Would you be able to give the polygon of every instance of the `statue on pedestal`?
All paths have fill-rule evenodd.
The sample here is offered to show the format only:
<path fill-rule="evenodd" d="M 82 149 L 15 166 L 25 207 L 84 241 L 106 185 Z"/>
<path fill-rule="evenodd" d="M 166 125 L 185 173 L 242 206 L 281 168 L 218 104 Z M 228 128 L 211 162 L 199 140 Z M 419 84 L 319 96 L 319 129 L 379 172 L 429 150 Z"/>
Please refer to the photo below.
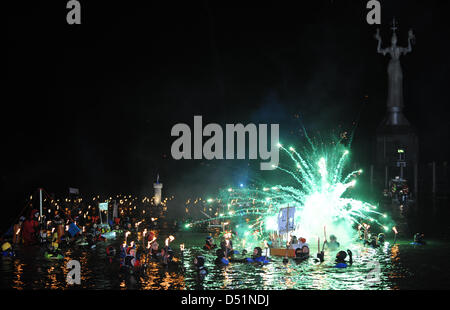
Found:
<path fill-rule="evenodd" d="M 391 40 L 391 46 L 386 48 L 382 48 L 382 41 L 378 28 L 375 37 L 378 42 L 377 52 L 384 55 L 389 54 L 391 57 L 388 67 L 388 96 L 387 103 L 388 111 L 394 114 L 401 113 L 403 106 L 403 76 L 400 61 L 400 56 L 408 54 L 412 51 L 412 44 L 414 44 L 415 38 L 412 30 L 409 30 L 408 35 L 408 47 L 402 47 L 397 45 L 396 24 L 394 17 L 392 29 L 393 33 Z M 395 120 L 393 120 L 395 125 Z"/>

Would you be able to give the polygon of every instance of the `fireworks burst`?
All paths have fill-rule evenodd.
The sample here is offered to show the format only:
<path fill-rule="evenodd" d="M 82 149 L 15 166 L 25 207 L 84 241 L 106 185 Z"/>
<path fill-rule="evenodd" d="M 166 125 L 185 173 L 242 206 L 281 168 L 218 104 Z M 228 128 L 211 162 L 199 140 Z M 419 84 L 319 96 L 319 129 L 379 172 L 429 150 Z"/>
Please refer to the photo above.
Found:
<path fill-rule="evenodd" d="M 336 235 L 344 242 L 349 242 L 355 239 L 356 226 L 366 223 L 377 225 L 386 231 L 390 229 L 381 223 L 387 216 L 376 210 L 377 206 L 351 197 L 356 183 L 356 178 L 361 174 L 363 170 L 356 170 L 344 175 L 344 169 L 348 162 L 350 153 L 342 143 L 318 144 L 313 143 L 306 134 L 308 143 L 299 152 L 293 147 L 286 148 L 282 145 L 278 144 L 279 149 L 287 155 L 293 165 L 289 166 L 280 165 L 275 168 L 289 175 L 292 180 L 291 185 L 278 185 L 267 187 L 246 188 L 241 186 L 237 188 L 229 188 L 221 191 L 218 198 L 214 201 L 221 205 L 217 217 L 191 223 L 189 226 L 204 222 L 216 220 L 232 222 L 243 244 L 261 244 L 271 234 L 280 232 L 279 218 L 281 209 L 288 207 L 296 212 L 292 217 L 294 224 L 291 234 L 308 238 L 315 238 L 323 234 L 324 226 L 331 233 Z"/>

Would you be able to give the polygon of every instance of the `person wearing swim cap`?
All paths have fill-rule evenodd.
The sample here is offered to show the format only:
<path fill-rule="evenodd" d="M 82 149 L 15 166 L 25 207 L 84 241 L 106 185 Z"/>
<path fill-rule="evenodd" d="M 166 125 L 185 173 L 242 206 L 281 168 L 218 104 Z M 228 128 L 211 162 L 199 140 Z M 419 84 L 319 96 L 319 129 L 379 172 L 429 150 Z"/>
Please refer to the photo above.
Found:
<path fill-rule="evenodd" d="M 255 247 L 253 253 L 253 258 L 258 258 L 262 256 L 262 249 L 259 247 Z"/>
<path fill-rule="evenodd" d="M 335 264 L 334 268 L 347 268 L 347 267 L 352 265 L 353 262 L 352 257 L 352 252 L 349 250 L 346 251 L 348 252 L 343 251 L 339 251 L 336 256 L 336 266 Z M 348 263 L 346 260 L 346 259 L 348 253 L 349 259 Z"/>
<path fill-rule="evenodd" d="M 134 269 L 136 260 L 136 250 L 134 246 L 129 246 L 126 251 L 126 255 L 124 261 L 124 266 L 128 268 L 131 272 Z"/>
<path fill-rule="evenodd" d="M 422 233 L 416 233 L 414 236 L 414 243 L 420 245 L 425 245 L 426 243 L 424 239 L 424 234 Z"/>
<path fill-rule="evenodd" d="M 15 256 L 15 253 L 10 242 L 7 240 L 2 244 L 1 249 L 1 254 L 2 256 L 11 257 Z"/>
<path fill-rule="evenodd" d="M 227 265 L 229 264 L 229 260 L 228 259 L 225 255 L 225 251 L 221 248 L 216 250 L 216 256 L 215 263 L 218 265 Z"/>
<path fill-rule="evenodd" d="M 205 260 L 206 259 L 202 256 L 196 256 L 198 257 L 194 258 L 194 265 L 196 269 L 198 276 L 199 280 L 203 280 L 208 273 L 208 271 L 207 267 L 204 266 Z"/>
<path fill-rule="evenodd" d="M 203 247 L 204 250 L 211 250 L 217 248 L 217 245 L 212 242 L 214 241 L 213 238 L 211 236 L 207 236 L 205 240 L 205 245 Z"/>
<path fill-rule="evenodd" d="M 266 264 L 269 262 L 267 257 L 262 255 L 262 249 L 259 247 L 255 247 L 251 258 L 247 258 L 246 261 L 250 263 L 259 263 Z"/>
<path fill-rule="evenodd" d="M 12 248 L 11 244 L 7 241 L 5 241 L 2 245 L 1 247 L 2 251 L 7 251 L 11 249 Z"/>
<path fill-rule="evenodd" d="M 309 258 L 309 252 L 310 254 L 309 247 L 306 245 L 301 248 L 297 248 L 295 251 L 295 259 L 300 261 L 305 260 Z"/>

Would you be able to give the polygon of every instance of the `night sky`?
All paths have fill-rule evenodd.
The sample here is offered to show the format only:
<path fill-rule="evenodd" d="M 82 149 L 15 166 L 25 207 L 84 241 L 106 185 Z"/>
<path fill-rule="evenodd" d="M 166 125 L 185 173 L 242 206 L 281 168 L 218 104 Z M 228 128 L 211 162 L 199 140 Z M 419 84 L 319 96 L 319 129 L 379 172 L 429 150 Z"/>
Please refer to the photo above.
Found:
<path fill-rule="evenodd" d="M 118 193 L 151 194 L 153 182 L 158 172 L 164 185 L 163 193 L 184 196 L 204 195 L 220 186 L 250 183 L 257 178 L 276 179 L 276 172 L 259 172 L 259 160 L 209 161 L 176 161 L 171 158 L 170 147 L 175 138 L 170 136 L 171 126 L 181 122 L 193 125 L 193 115 L 202 115 L 204 123 L 280 123 L 281 141 L 302 142 L 299 130 L 304 125 L 311 134 L 349 131 L 358 119 L 351 158 L 362 165 L 371 163 L 374 157 L 372 144 L 376 129 L 384 116 L 387 91 L 387 64 L 390 58 L 376 53 L 375 26 L 366 24 L 366 1 L 328 1 L 269 2 L 215 1 L 156 1 L 151 4 L 101 1 L 82 1 L 82 25 L 66 24 L 66 1 L 15 1 L 7 6 L 7 97 L 2 100 L 2 151 L 4 158 L 1 173 L 1 189 L 7 214 L 14 215 L 22 208 L 26 198 L 39 187 L 61 196 L 67 193 L 69 187 L 77 187 L 84 193 L 114 194 Z M 423 164 L 434 160 L 442 162 L 449 159 L 449 82 L 450 28 L 448 23 L 449 1 L 382 1 L 381 35 L 385 47 L 390 43 L 392 17 L 399 22 L 399 45 L 406 46 L 407 32 L 412 27 L 417 38 L 412 53 L 401 58 L 404 77 L 405 115 L 418 130 L 420 141 L 420 156 Z"/>

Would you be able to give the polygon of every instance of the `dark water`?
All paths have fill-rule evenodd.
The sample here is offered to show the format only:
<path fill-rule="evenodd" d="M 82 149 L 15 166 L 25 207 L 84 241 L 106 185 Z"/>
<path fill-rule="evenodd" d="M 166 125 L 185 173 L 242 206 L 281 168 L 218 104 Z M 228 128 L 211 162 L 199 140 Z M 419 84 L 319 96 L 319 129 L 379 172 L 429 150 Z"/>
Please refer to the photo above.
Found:
<path fill-rule="evenodd" d="M 108 261 L 105 250 L 109 242 L 99 243 L 95 249 L 76 247 L 67 250 L 62 260 L 53 261 L 44 259 L 43 250 L 38 247 L 18 250 L 18 258 L 1 258 L 0 269 L 1 288 L 30 289 L 145 289 L 153 290 L 165 289 L 344 289 L 384 290 L 401 289 L 450 289 L 450 270 L 449 265 L 450 245 L 447 241 L 429 240 L 427 246 L 415 246 L 410 244 L 410 240 L 398 240 L 394 246 L 390 245 L 377 249 L 367 248 L 357 244 L 350 248 L 354 254 L 354 264 L 350 268 L 344 269 L 331 268 L 335 253 L 326 253 L 325 262 L 320 265 L 315 265 L 312 260 L 306 262 L 298 263 L 292 260 L 286 265 L 282 263 L 282 258 L 272 257 L 272 262 L 264 266 L 257 266 L 240 263 L 233 263 L 226 267 L 217 267 L 213 263 L 215 257 L 200 250 L 206 234 L 187 232 L 177 234 L 172 246 L 176 251 L 176 262 L 168 267 L 164 267 L 157 262 L 149 262 L 148 268 L 131 276 L 123 274 L 119 269 L 118 260 Z M 73 286 L 66 283 L 67 270 L 66 265 L 72 258 L 81 262 L 81 285 Z M 192 263 L 194 257 L 201 254 L 206 256 L 209 273 L 202 283 L 198 281 Z M 178 250 L 180 241 L 187 247 L 183 254 Z M 119 246 L 120 241 L 113 242 L 114 245 Z M 316 252 L 316 248 L 312 248 L 312 253 Z M 165 237 L 162 233 L 161 240 Z"/>

